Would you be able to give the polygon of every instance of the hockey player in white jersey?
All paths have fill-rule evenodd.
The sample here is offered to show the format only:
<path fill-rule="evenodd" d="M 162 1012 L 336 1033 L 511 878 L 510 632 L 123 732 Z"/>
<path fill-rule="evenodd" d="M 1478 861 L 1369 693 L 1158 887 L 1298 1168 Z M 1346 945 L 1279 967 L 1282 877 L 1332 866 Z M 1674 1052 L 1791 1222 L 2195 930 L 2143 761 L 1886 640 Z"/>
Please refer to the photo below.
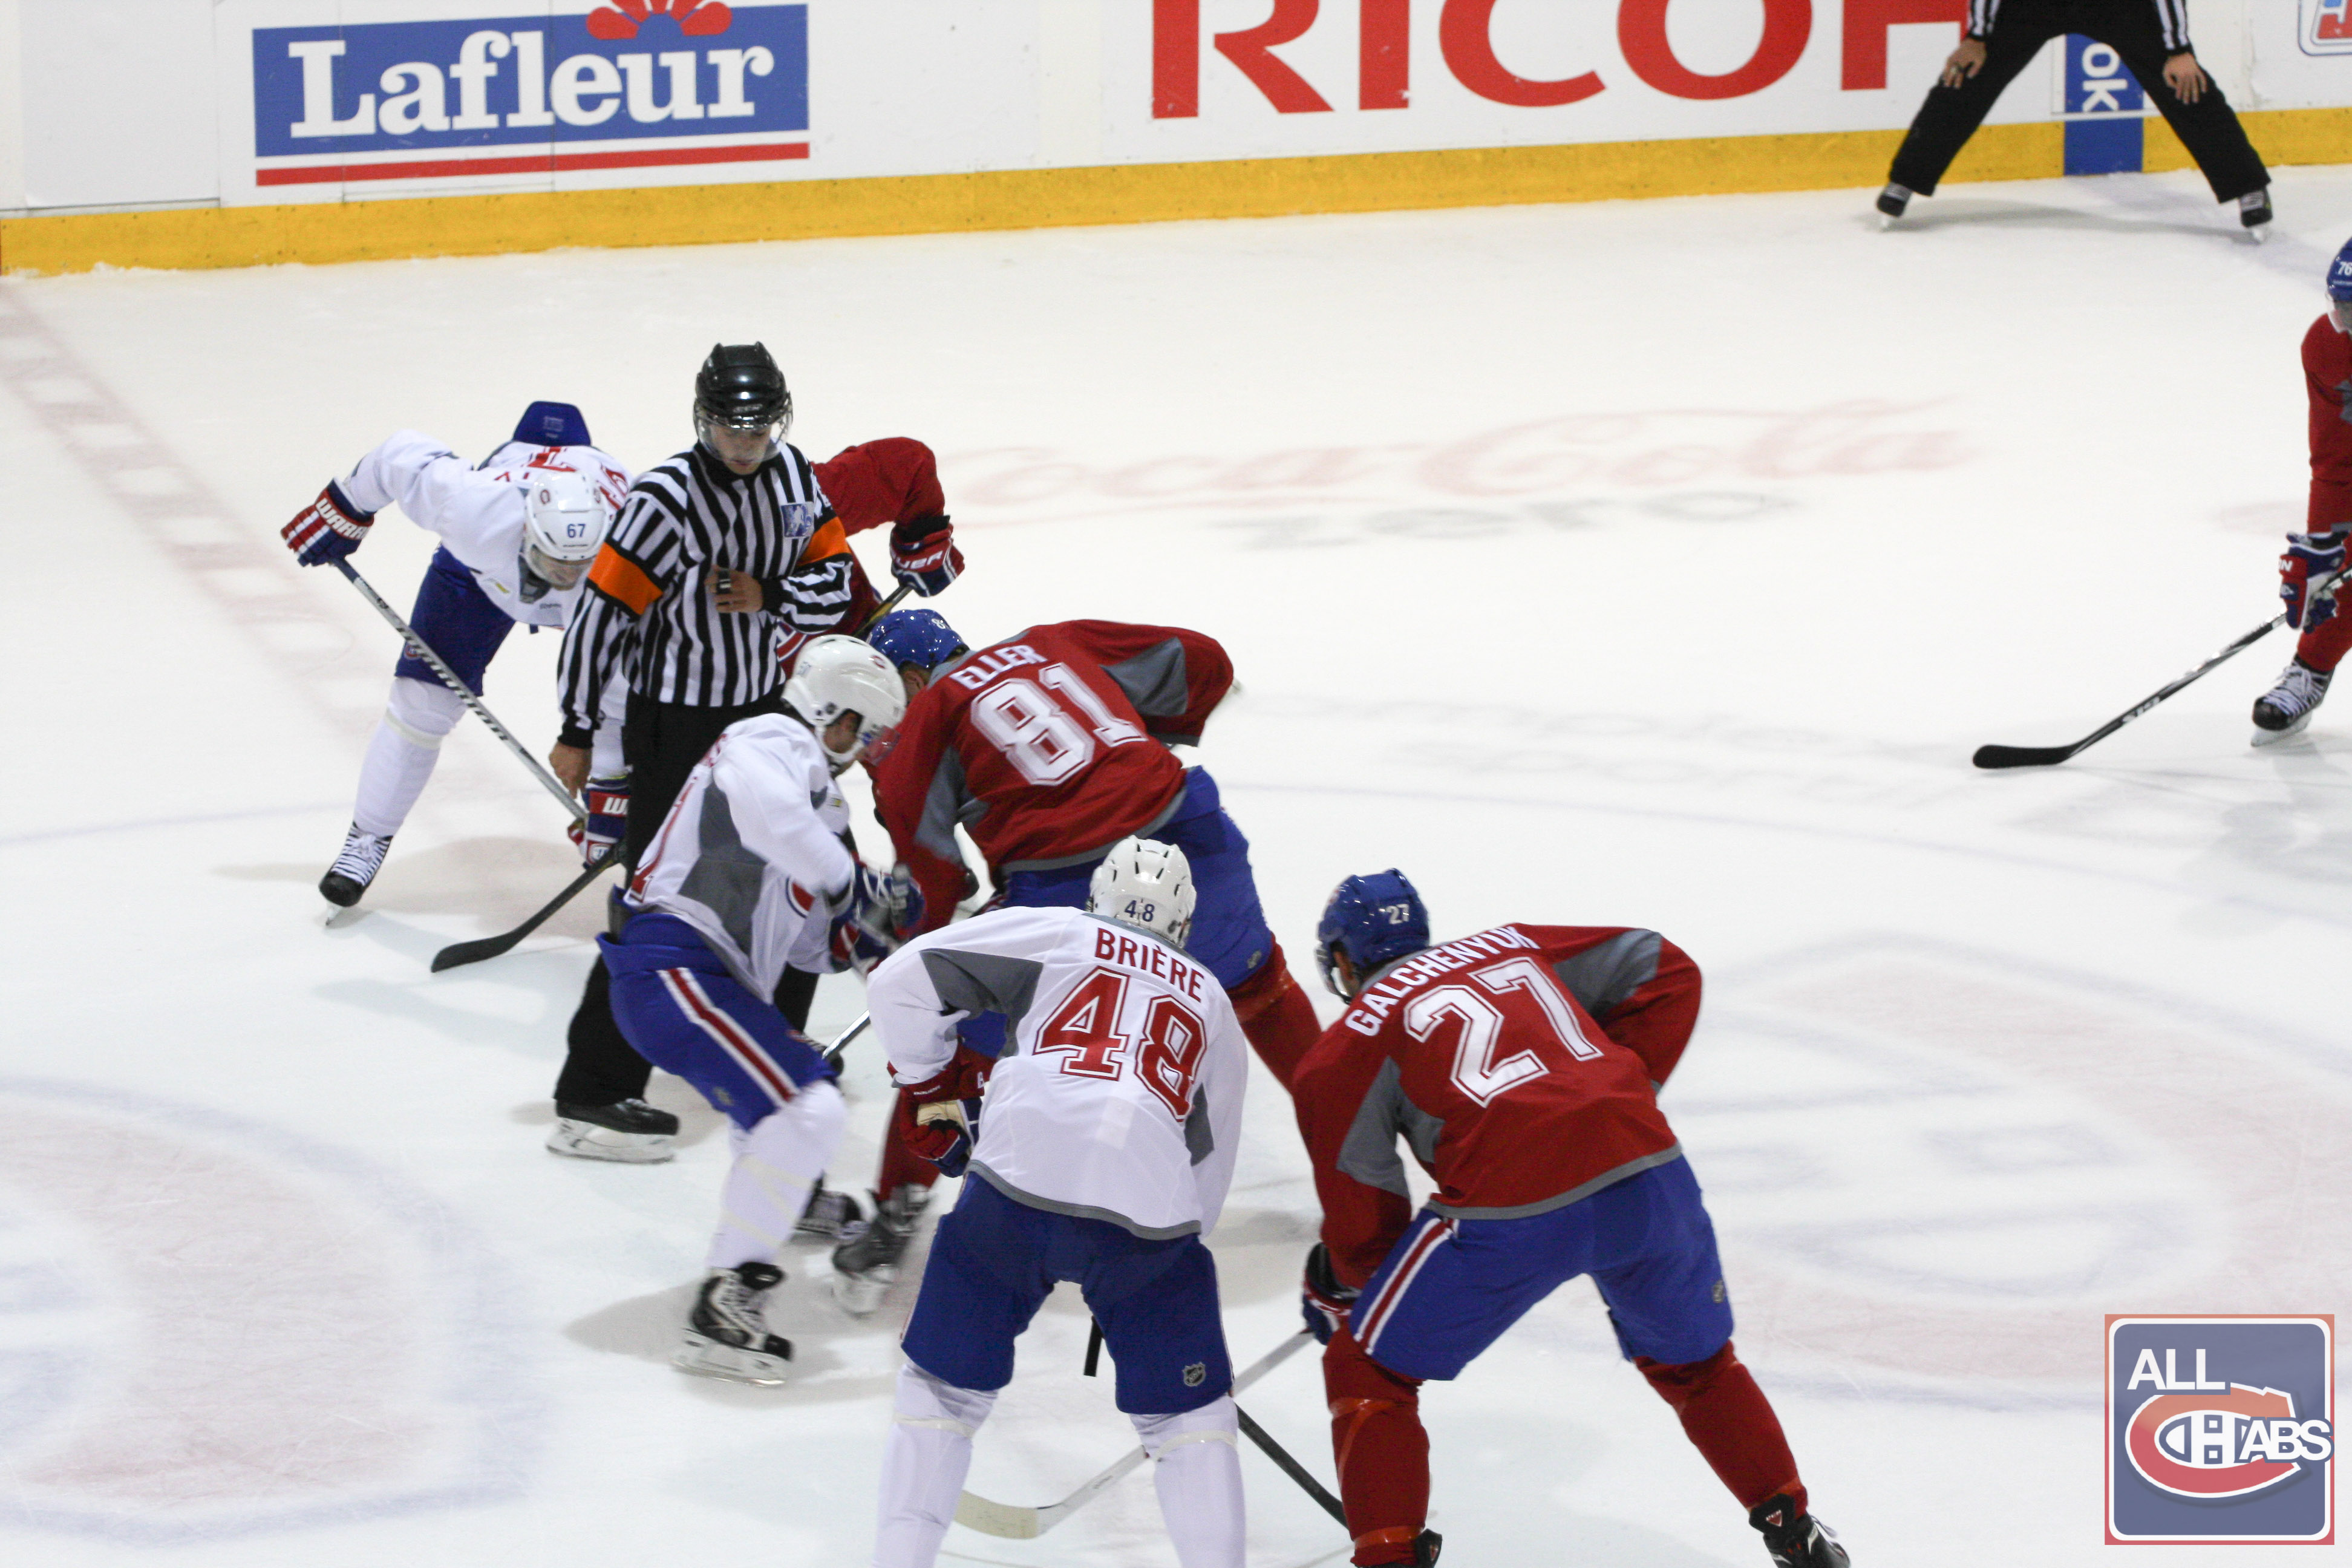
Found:
<path fill-rule="evenodd" d="M 905 700 L 896 669 L 861 640 L 828 635 L 807 644 L 783 692 L 787 712 L 750 717 L 730 725 L 693 771 L 637 867 L 621 901 L 629 917 L 617 939 L 599 938 L 615 1017 L 629 1045 L 653 1064 L 687 1079 L 731 1121 L 735 1157 L 722 1193 L 722 1215 L 675 1363 L 687 1371 L 765 1384 L 783 1381 L 792 1346 L 768 1331 L 764 1305 L 783 1274 L 776 1263 L 842 1133 L 846 1112 L 833 1067 L 770 1001 L 787 965 L 808 973 L 879 960 L 908 921 L 904 888 L 862 867 L 843 842 L 849 816 L 834 776 L 899 721 Z"/>
<path fill-rule="evenodd" d="M 1215 1226 L 1235 1167 L 1248 1050 L 1229 1001 L 1212 972 L 1182 952 L 1195 900 L 1182 850 L 1132 837 L 1113 847 L 1094 876 L 1087 909 L 1007 907 L 910 941 L 871 975 L 868 1004 L 898 1081 L 918 1101 L 916 1149 L 950 1174 L 970 1168 L 957 1206 L 940 1224 L 907 1332 L 881 1487 L 876 1568 L 930 1568 L 954 1513 L 979 1428 L 1013 1370 L 1013 1342 L 1058 1279 L 1078 1282 L 1117 1366 L 1117 1400 L 1152 1454 L 1160 1508 L 1182 1568 L 1240 1568 L 1245 1530 L 1234 1404 L 1213 1258 L 1201 1239 Z M 956 1024 L 984 1010 L 1007 1016 L 1009 1047 L 993 1066 L 958 1047 Z M 985 1072 L 985 1114 L 970 1114 Z"/>
<path fill-rule="evenodd" d="M 537 401 L 526 411 L 512 437 L 478 466 L 467 464 L 431 437 L 404 429 L 379 445 L 288 523 L 281 535 L 303 566 L 325 564 L 348 556 L 363 541 L 376 513 L 394 502 L 415 522 L 441 538 L 409 621 L 418 635 L 478 696 L 489 660 L 516 624 L 562 629 L 578 600 L 581 582 L 632 481 L 624 467 L 592 444 L 583 416 L 572 405 Z M 404 648 L 387 705 L 364 759 L 353 818 L 341 852 L 319 885 L 323 897 L 341 907 L 355 903 L 381 868 L 388 847 L 432 773 L 442 742 L 466 710 L 462 701 L 426 664 Z M 591 821 L 573 835 L 585 856 L 621 837 L 627 800 L 616 704 L 602 715 L 587 800 Z"/>

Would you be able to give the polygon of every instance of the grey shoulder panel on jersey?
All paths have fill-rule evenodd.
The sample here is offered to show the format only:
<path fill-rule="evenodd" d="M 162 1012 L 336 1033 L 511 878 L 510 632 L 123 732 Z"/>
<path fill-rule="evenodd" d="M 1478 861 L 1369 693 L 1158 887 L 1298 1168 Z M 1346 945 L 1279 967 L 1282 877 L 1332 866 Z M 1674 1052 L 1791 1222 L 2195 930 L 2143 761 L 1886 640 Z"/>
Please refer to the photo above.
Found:
<path fill-rule="evenodd" d="M 933 946 L 921 951 L 926 974 L 945 1007 L 974 1014 L 992 1011 L 1005 1015 L 1009 1025 L 1007 1055 L 1011 1054 L 1011 1038 L 1032 1003 L 1043 965 L 1037 961 Z"/>
<path fill-rule="evenodd" d="M 1659 966 L 1662 938 L 1654 931 L 1630 931 L 1552 965 L 1562 984 L 1597 1021 L 1622 1005 L 1634 992 L 1655 977 Z"/>
<path fill-rule="evenodd" d="M 1139 713 L 1146 717 L 1171 718 L 1182 714 L 1188 707 L 1189 694 L 1184 647 L 1181 639 L 1171 637 L 1121 662 L 1102 668 L 1118 684 Z"/>
<path fill-rule="evenodd" d="M 1399 1064 L 1391 1058 L 1382 1064 L 1350 1125 L 1336 1162 L 1338 1170 L 1360 1182 L 1409 1197 L 1402 1161 L 1396 1149 L 1396 1138 L 1402 1133 L 1423 1163 L 1433 1163 L 1444 1122 L 1412 1103 L 1402 1091 Z"/>
<path fill-rule="evenodd" d="M 700 816 L 698 859 L 680 884 L 679 894 L 709 909 L 739 949 L 746 954 L 751 952 L 753 918 L 759 901 L 766 861 L 741 843 L 728 798 L 713 779 L 706 787 Z"/>

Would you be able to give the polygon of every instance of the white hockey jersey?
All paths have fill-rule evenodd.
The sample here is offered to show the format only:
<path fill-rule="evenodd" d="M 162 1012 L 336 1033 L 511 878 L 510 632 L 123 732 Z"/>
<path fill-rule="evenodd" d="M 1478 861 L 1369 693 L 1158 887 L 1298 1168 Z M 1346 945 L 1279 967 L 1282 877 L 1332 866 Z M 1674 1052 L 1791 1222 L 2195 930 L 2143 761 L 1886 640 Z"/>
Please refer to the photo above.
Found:
<path fill-rule="evenodd" d="M 795 718 L 761 714 L 730 725 L 694 769 L 628 885 L 624 900 L 633 908 L 660 910 L 691 924 L 743 984 L 763 998 L 772 995 L 786 965 L 814 973 L 828 970 L 831 918 L 850 894 L 856 864 L 844 841 L 849 813 L 814 734 Z"/>
<path fill-rule="evenodd" d="M 468 465 L 440 443 L 415 430 L 401 430 L 363 457 L 340 485 L 352 503 L 371 513 L 395 502 L 413 521 L 436 534 L 498 607 L 519 624 L 564 627 L 583 588 L 551 589 L 533 601 L 523 599 L 520 563 L 526 520 L 526 493 L 532 470 L 578 471 L 595 483 L 616 515 L 632 482 L 628 472 L 612 457 L 593 446 L 547 447 L 509 440 L 478 467 Z"/>
<path fill-rule="evenodd" d="M 1152 935 L 1074 910 L 1014 908 L 986 913 L 915 939 L 874 970 L 867 1004 L 899 1084 L 919 1083 L 945 1068 L 956 1051 L 955 1023 L 977 1012 L 998 1011 L 1011 1020 L 1007 1047 L 990 1078 L 970 1172 L 1016 1201 L 1042 1210 L 1109 1221 L 1150 1240 L 1213 1230 L 1225 1200 L 1237 1156 L 1247 1058 L 1244 1038 L 1223 989 L 1206 969 Z"/>

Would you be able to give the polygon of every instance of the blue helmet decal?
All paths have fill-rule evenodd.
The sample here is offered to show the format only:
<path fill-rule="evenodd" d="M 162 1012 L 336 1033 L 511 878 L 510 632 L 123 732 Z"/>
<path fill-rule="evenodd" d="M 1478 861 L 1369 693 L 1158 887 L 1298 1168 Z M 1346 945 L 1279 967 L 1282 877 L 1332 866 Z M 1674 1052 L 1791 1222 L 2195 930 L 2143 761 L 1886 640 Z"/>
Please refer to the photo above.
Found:
<path fill-rule="evenodd" d="M 511 439 L 522 443 L 544 446 L 593 446 L 583 414 L 572 404 L 541 400 L 531 403 L 519 421 Z"/>
<path fill-rule="evenodd" d="M 865 635 L 869 644 L 897 666 L 912 665 L 928 671 L 950 658 L 966 645 L 941 616 L 930 609 L 898 610 L 885 616 Z"/>
<path fill-rule="evenodd" d="M 1384 964 L 1430 945 L 1427 912 L 1418 892 L 1400 870 L 1393 868 L 1384 871 L 1349 877 L 1333 891 L 1318 923 L 1317 958 L 1328 987 L 1342 996 L 1332 960 L 1335 952 L 1344 952 L 1360 979 Z"/>
<path fill-rule="evenodd" d="M 2329 266 L 2326 286 L 2327 296 L 2336 301 L 2352 301 L 2352 242 L 2347 242 L 2338 252 Z"/>

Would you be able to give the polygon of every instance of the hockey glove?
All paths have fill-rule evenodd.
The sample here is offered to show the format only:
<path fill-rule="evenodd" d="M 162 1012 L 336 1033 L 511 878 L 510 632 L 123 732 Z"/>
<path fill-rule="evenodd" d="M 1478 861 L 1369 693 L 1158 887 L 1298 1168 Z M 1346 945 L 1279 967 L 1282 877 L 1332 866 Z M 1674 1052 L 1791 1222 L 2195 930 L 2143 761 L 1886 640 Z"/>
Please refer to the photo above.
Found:
<path fill-rule="evenodd" d="M 970 1131 L 960 1102 L 950 1100 L 920 1107 L 916 1113 L 915 1126 L 905 1142 L 911 1152 L 936 1165 L 943 1176 L 957 1177 L 965 1173 L 972 1147 Z"/>
<path fill-rule="evenodd" d="M 885 878 L 860 863 L 856 869 L 844 909 L 834 917 L 830 949 L 835 972 L 854 968 L 864 974 L 898 948 L 923 916 L 924 900 L 903 864 Z"/>
<path fill-rule="evenodd" d="M 905 1143 L 910 1151 L 938 1165 L 944 1175 L 961 1176 L 969 1159 L 972 1143 L 971 1129 L 978 1117 L 992 1058 L 960 1047 L 945 1067 L 927 1079 L 903 1088 L 913 1110 L 912 1126 L 905 1130 Z"/>
<path fill-rule="evenodd" d="M 1327 1247 L 1318 1241 L 1307 1254 L 1302 1284 L 1302 1313 L 1306 1325 L 1320 1344 L 1328 1345 L 1335 1332 L 1346 1326 L 1349 1310 L 1360 1292 L 1341 1283 L 1334 1271 Z"/>
<path fill-rule="evenodd" d="M 336 482 L 330 480 L 316 499 L 280 531 L 283 539 L 301 566 L 315 566 L 342 560 L 358 548 L 373 521 L 373 513 L 362 511 L 352 505 Z"/>
<path fill-rule="evenodd" d="M 951 520 L 943 515 L 901 522 L 894 527 L 891 537 L 891 569 L 896 579 L 927 598 L 943 592 L 963 570 L 964 561 L 953 542 Z"/>
<path fill-rule="evenodd" d="M 575 820 L 566 831 L 582 857 L 583 865 L 593 864 L 622 842 L 626 834 L 629 796 L 629 775 L 625 774 L 591 779 L 585 786 L 583 795 L 590 816 L 584 824 Z"/>
<path fill-rule="evenodd" d="M 2315 597 L 2311 595 L 2312 585 L 2342 569 L 2347 559 L 2347 534 L 2352 524 L 2340 524 L 2326 533 L 2287 533 L 2288 551 L 2278 559 L 2282 583 L 2280 595 L 2285 603 L 2285 616 L 2288 626 L 2306 632 L 2324 624 L 2336 613 L 2336 590 L 2332 588 Z"/>

